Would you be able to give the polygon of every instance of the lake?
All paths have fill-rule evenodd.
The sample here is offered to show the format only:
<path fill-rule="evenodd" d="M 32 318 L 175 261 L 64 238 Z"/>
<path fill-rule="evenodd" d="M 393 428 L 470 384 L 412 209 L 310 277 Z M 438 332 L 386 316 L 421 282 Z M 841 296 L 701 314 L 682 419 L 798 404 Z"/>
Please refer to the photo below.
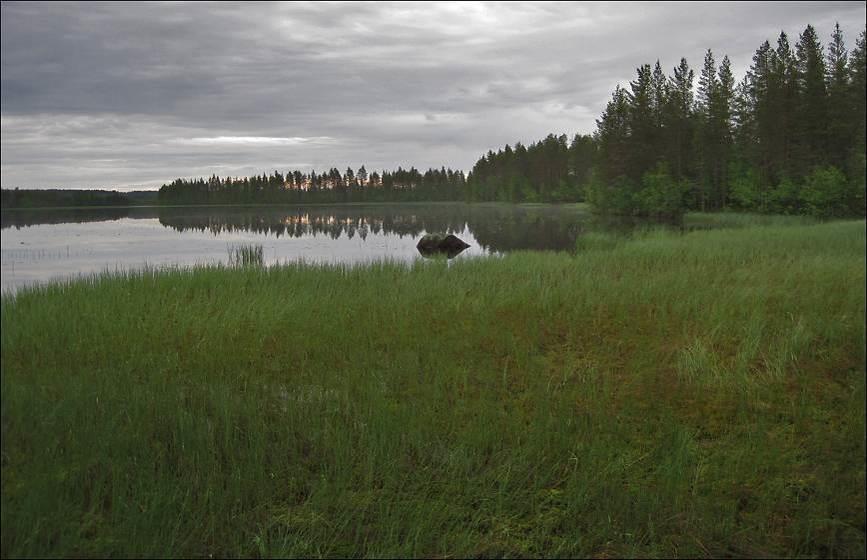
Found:
<path fill-rule="evenodd" d="M 319 263 L 356 263 L 387 259 L 407 262 L 423 258 L 415 248 L 420 237 L 429 232 L 450 232 L 471 245 L 454 259 L 476 258 L 518 250 L 573 251 L 579 234 L 601 227 L 581 205 L 533 205 L 430 203 L 416 204 L 207 207 L 127 207 L 115 208 L 3 210 L 2 218 L 2 290 L 13 291 L 28 284 L 100 272 L 133 269 L 145 266 L 182 266 L 227 263 L 230 246 L 245 243 L 262 244 L 266 265 L 297 260 Z"/>

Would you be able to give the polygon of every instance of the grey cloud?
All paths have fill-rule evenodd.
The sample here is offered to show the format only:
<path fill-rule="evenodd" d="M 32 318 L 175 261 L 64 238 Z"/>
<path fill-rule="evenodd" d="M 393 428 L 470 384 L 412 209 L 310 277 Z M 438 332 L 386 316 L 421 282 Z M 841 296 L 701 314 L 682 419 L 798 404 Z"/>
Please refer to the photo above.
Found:
<path fill-rule="evenodd" d="M 2 3 L 2 179 L 3 187 L 157 185 L 180 175 L 257 173 L 294 164 L 322 168 L 366 165 L 371 168 L 446 166 L 468 169 L 481 153 L 506 143 L 530 142 L 549 133 L 589 133 L 616 83 L 627 84 L 638 65 L 659 59 L 668 73 L 683 55 L 698 69 L 705 49 L 712 48 L 719 58 L 727 52 L 741 75 L 757 45 L 785 30 L 794 42 L 806 23 L 813 23 L 824 39 L 838 19 L 851 46 L 864 24 L 865 8 L 862 2 L 658 4 L 594 3 L 334 3 L 240 4 Z M 178 139 L 230 138 L 331 138 L 331 142 L 185 142 Z"/>

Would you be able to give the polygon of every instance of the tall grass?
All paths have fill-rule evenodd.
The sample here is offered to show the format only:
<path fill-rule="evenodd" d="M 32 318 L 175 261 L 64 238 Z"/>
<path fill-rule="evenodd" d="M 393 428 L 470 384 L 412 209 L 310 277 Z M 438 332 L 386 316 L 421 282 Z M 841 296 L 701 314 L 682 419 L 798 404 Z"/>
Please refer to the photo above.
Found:
<path fill-rule="evenodd" d="M 817 223 L 816 219 L 810 216 L 798 215 L 763 214 L 731 212 L 702 213 L 696 212 L 690 212 L 685 214 L 683 221 L 685 228 L 736 228 L 760 226 L 781 226 L 808 225 Z"/>
<path fill-rule="evenodd" d="M 229 262 L 230 266 L 238 266 L 242 267 L 251 266 L 262 266 L 264 262 L 264 257 L 263 246 L 260 244 L 238 244 L 236 245 L 229 245 L 228 250 Z"/>
<path fill-rule="evenodd" d="M 806 226 L 766 226 L 675 235 L 657 233 L 573 256 L 527 253 L 446 263 L 210 268 L 101 276 L 86 281 L 26 289 L 2 300 L 2 556 L 610 556 L 863 556 L 865 552 L 865 225 L 863 221 Z"/>

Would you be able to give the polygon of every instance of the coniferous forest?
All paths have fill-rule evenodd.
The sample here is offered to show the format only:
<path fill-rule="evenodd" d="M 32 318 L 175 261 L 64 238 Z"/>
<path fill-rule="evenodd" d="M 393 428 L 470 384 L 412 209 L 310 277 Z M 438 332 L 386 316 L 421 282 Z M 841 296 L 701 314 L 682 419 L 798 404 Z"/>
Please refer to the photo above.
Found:
<path fill-rule="evenodd" d="M 667 77 L 660 63 L 641 65 L 627 88 L 617 87 L 598 122 L 594 136 L 576 135 L 568 145 L 566 136 L 550 137 L 527 148 L 520 145 L 489 153 L 477 162 L 467 182 L 471 200 L 552 201 L 585 199 L 603 213 L 672 216 L 687 210 L 715 211 L 728 208 L 769 213 L 806 213 L 825 217 L 865 214 L 865 35 L 862 31 L 854 49 L 848 53 L 840 27 L 836 25 L 827 49 L 823 47 L 814 28 L 808 25 L 793 48 L 786 34 L 781 32 L 774 47 L 767 40 L 756 50 L 751 68 L 738 84 L 726 55 L 719 61 L 709 49 L 697 74 L 684 57 Z"/>
<path fill-rule="evenodd" d="M 527 146 L 518 143 L 480 157 L 467 177 L 460 171 L 430 169 L 423 174 L 415 169 L 367 173 L 366 168 L 304 173 L 297 171 L 245 178 L 178 179 L 160 189 L 160 201 L 176 203 L 441 201 L 566 202 L 587 201 L 600 213 L 673 218 L 688 210 L 711 211 L 729 209 L 767 213 L 806 214 L 825 217 L 865 215 L 865 35 L 863 30 L 850 52 L 838 24 L 825 47 L 814 28 L 808 25 L 793 46 L 784 32 L 773 45 L 767 40 L 757 49 L 747 73 L 738 83 L 726 55 L 720 60 L 708 49 L 700 69 L 693 69 L 684 57 L 668 76 L 660 63 L 640 65 L 628 87 L 617 86 L 598 121 L 594 135 L 553 135 Z"/>
<path fill-rule="evenodd" d="M 251 202 L 274 203 L 322 203 L 399 201 L 403 202 L 460 200 L 465 189 L 466 179 L 463 172 L 443 168 L 439 170 L 430 169 L 424 174 L 414 168 L 407 170 L 400 168 L 393 172 L 368 172 L 362 165 L 356 172 L 349 168 L 343 173 L 334 167 L 325 173 L 292 171 L 282 174 L 278 171 L 248 178 L 220 178 L 215 175 L 207 179 L 178 179 L 160 189 L 159 196 L 160 202 L 186 203 L 246 203 Z"/>

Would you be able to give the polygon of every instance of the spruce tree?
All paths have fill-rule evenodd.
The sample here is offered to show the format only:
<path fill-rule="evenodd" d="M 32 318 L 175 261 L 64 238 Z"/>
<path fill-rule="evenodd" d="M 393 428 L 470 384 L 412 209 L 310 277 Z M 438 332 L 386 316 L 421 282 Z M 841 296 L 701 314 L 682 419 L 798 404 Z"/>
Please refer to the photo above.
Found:
<path fill-rule="evenodd" d="M 839 23 L 836 23 L 828 48 L 826 70 L 826 84 L 828 95 L 828 162 L 839 169 L 844 170 L 849 149 L 854 139 L 854 130 L 849 97 L 850 93 L 848 55 Z"/>
<path fill-rule="evenodd" d="M 717 168 L 718 182 L 716 206 L 720 208 L 726 207 L 728 200 L 729 168 L 733 141 L 732 127 L 733 123 L 734 89 L 734 78 L 729 57 L 725 55 L 718 70 L 718 85 L 713 105 L 713 112 L 717 128 L 718 154 Z"/>
<path fill-rule="evenodd" d="M 608 183 L 627 173 L 626 164 L 629 148 L 629 103 L 625 90 L 618 85 L 615 89 L 600 118 L 596 121 L 597 125 L 596 137 L 599 148 L 599 170 L 600 178 L 603 182 Z"/>
<path fill-rule="evenodd" d="M 652 75 L 652 90 L 653 94 L 652 101 L 652 105 L 656 127 L 660 133 L 663 125 L 663 115 L 666 96 L 667 80 L 659 60 L 657 60 Z"/>
<path fill-rule="evenodd" d="M 762 185 L 772 184 L 772 164 L 771 145 L 775 125 L 769 101 L 769 93 L 771 89 L 771 62 L 772 50 L 768 41 L 765 41 L 757 50 L 753 57 L 753 62 L 747 73 L 744 103 L 746 111 L 749 115 L 752 133 L 748 138 L 750 145 L 742 146 L 743 153 L 748 159 L 749 165 L 755 168 L 757 172 Z"/>
<path fill-rule="evenodd" d="M 796 46 L 799 90 L 800 95 L 798 116 L 799 148 L 799 160 L 803 165 L 802 171 L 805 175 L 815 166 L 823 164 L 827 161 L 827 138 L 828 122 L 827 91 L 825 81 L 826 72 L 822 46 L 812 25 L 808 25 L 802 34 Z"/>
<path fill-rule="evenodd" d="M 690 68 L 686 59 L 681 57 L 679 65 L 674 68 L 673 76 L 669 78 L 663 120 L 663 129 L 667 131 L 664 140 L 666 159 L 675 178 L 679 180 L 688 176 L 693 158 L 693 91 L 694 72 Z"/>
<path fill-rule="evenodd" d="M 651 68 L 648 63 L 636 69 L 637 76 L 635 81 L 630 82 L 629 103 L 629 127 L 630 131 L 629 142 L 630 147 L 628 175 L 632 180 L 639 182 L 642 175 L 654 165 L 656 159 L 657 139 L 657 129 L 653 109 L 653 92 Z"/>
<path fill-rule="evenodd" d="M 799 86 L 798 81 L 797 62 L 785 32 L 780 33 L 776 50 L 771 54 L 770 63 L 769 88 L 766 109 L 767 107 L 768 124 L 766 144 L 771 159 L 770 167 L 772 181 L 775 186 L 786 179 L 790 179 L 798 174 L 798 163 L 796 159 L 796 148 L 797 128 L 795 118 L 797 111 Z"/>
<path fill-rule="evenodd" d="M 856 42 L 856 47 L 852 50 L 849 62 L 851 80 L 849 86 L 850 90 L 849 103 L 853 122 L 854 136 L 851 143 L 847 165 L 847 171 L 852 187 L 852 195 L 849 205 L 850 212 L 863 216 L 867 213 L 867 158 L 864 153 L 867 148 L 867 140 L 864 135 L 867 130 L 867 111 L 864 106 L 867 101 L 867 49 L 865 49 L 867 30 L 863 30 Z"/>
<path fill-rule="evenodd" d="M 717 77 L 716 66 L 712 51 L 708 49 L 705 55 L 704 63 L 699 79 L 696 98 L 696 139 L 699 173 L 698 180 L 695 185 L 695 200 L 701 210 L 706 212 L 710 201 L 716 198 L 715 192 L 718 186 L 716 169 L 718 161 L 717 146 L 717 124 L 713 113 L 714 103 L 719 85 Z"/>

